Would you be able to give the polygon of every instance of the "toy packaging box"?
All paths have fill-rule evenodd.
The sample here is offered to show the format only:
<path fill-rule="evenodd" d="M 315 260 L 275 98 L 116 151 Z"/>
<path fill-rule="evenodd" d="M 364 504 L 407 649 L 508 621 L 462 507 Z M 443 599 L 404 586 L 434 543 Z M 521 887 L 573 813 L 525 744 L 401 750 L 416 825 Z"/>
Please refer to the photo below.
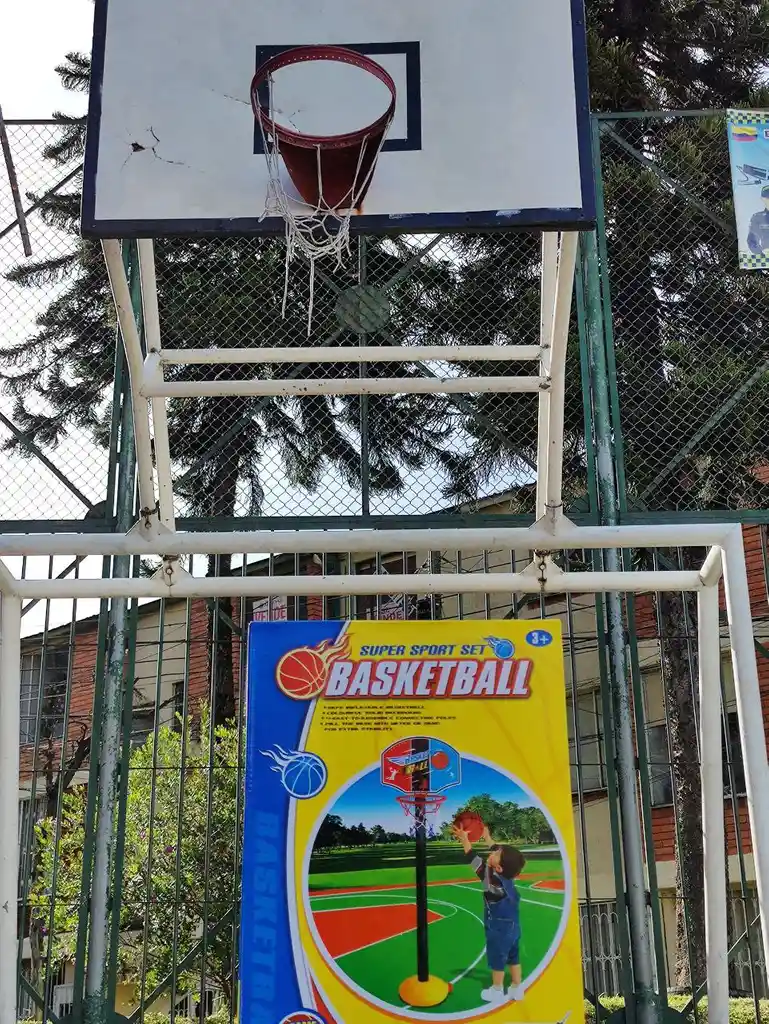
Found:
<path fill-rule="evenodd" d="M 491 1024 L 580 1024 L 585 1021 L 563 656 L 559 620 L 464 621 L 254 622 L 249 631 L 246 775 L 240 964 L 240 1024 L 373 1024 L 388 1021 L 487 1021 Z"/>

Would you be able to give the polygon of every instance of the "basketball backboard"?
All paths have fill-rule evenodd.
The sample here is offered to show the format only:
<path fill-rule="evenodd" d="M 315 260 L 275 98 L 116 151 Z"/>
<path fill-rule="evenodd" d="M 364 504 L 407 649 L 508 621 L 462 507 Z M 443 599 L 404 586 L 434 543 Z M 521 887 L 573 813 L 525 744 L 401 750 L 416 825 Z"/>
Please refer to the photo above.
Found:
<path fill-rule="evenodd" d="M 591 224 L 593 212 L 583 0 L 387 0 L 325 0 L 315 5 L 293 0 L 96 0 L 93 72 L 84 181 L 83 234 L 94 237 L 140 237 L 202 233 L 219 235 L 284 232 L 282 219 L 263 216 L 270 178 L 261 134 L 256 128 L 248 91 L 256 68 L 271 56 L 302 44 L 345 45 L 371 57 L 390 73 L 398 90 L 395 116 L 362 212 L 352 223 L 355 231 L 414 231 L 515 227 L 577 228 Z M 273 104 L 292 126 L 313 135 L 359 130 L 384 111 L 383 83 L 351 66 L 317 62 L 287 69 L 273 83 Z"/>
<path fill-rule="evenodd" d="M 427 737 L 410 737 L 396 741 L 382 753 L 380 765 L 381 784 L 408 794 L 422 792 L 436 794 L 461 783 L 461 758 L 456 749 L 443 741 Z"/>

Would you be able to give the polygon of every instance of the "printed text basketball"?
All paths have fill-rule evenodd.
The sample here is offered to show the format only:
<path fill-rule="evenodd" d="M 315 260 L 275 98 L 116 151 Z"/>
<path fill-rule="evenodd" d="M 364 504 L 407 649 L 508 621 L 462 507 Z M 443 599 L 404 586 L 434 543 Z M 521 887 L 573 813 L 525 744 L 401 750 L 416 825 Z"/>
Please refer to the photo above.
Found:
<path fill-rule="evenodd" d="M 467 833 L 468 837 L 471 842 L 477 842 L 481 840 L 484 828 L 484 822 L 480 815 L 474 812 L 466 811 L 457 816 L 454 820 L 454 824 Z"/>

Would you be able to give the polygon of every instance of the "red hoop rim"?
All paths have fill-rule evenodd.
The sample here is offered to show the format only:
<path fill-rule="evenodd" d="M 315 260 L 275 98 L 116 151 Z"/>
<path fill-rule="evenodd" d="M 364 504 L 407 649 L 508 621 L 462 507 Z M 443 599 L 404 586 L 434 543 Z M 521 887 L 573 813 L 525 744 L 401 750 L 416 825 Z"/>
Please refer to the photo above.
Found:
<path fill-rule="evenodd" d="M 412 815 L 412 810 L 416 808 L 422 803 L 425 813 L 435 813 L 446 802 L 446 797 L 440 794 L 422 793 L 399 794 L 396 799 L 407 814 Z"/>
<path fill-rule="evenodd" d="M 255 116 L 265 131 L 274 134 L 281 142 L 304 148 L 336 149 L 363 143 L 367 137 L 383 133 L 394 116 L 397 98 L 397 92 L 394 80 L 382 66 L 367 56 L 340 46 L 313 45 L 292 48 L 265 61 L 257 70 L 251 84 L 251 101 Z M 323 60 L 348 64 L 368 72 L 381 81 L 390 90 L 391 102 L 386 111 L 372 123 L 364 128 L 353 132 L 330 136 L 310 135 L 286 128 L 275 121 L 259 99 L 258 90 L 274 72 L 294 64 Z"/>

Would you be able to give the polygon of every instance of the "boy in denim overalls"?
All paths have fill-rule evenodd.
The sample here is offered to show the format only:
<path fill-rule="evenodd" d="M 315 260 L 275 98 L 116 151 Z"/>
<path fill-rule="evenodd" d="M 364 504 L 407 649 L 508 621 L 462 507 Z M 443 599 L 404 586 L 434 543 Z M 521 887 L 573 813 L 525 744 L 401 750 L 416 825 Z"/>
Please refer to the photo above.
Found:
<path fill-rule="evenodd" d="M 492 985 L 481 992 L 482 1000 L 491 1003 L 498 1003 L 509 999 L 520 1001 L 523 997 L 519 946 L 521 935 L 519 908 L 520 897 L 513 880 L 519 876 L 525 864 L 525 859 L 520 851 L 513 847 L 494 843 L 488 829 L 484 828 L 483 839 L 490 848 L 485 861 L 473 849 L 466 832 L 454 825 L 453 834 L 462 844 L 468 862 L 483 883 L 484 891 L 484 921 L 488 965 L 492 973 Z M 504 988 L 506 967 L 510 969 L 511 985 L 506 995 Z"/>

